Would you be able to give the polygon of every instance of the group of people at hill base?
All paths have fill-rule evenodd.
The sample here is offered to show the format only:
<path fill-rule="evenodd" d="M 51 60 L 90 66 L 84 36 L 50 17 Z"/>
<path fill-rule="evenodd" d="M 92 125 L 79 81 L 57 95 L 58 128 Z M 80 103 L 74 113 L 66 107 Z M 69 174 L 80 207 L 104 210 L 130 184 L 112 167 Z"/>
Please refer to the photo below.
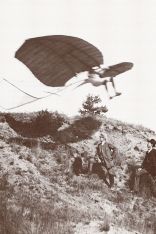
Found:
<path fill-rule="evenodd" d="M 95 157 L 90 158 L 86 159 L 86 155 L 82 154 L 74 157 L 74 161 L 72 163 L 72 169 L 74 174 L 78 176 L 82 173 L 90 173 L 88 174 L 94 173 L 98 174 L 104 181 L 107 185 L 107 186 L 111 188 L 114 184 L 115 170 L 115 160 L 117 156 L 118 152 L 118 149 L 113 145 L 109 143 L 108 143 L 106 134 L 101 133 L 100 136 L 100 140 L 98 144 L 97 144 Z M 142 176 L 142 175 L 146 175 L 150 177 L 153 181 L 156 181 L 156 141 L 153 139 L 149 140 L 147 140 L 147 146 L 148 150 L 147 151 L 144 159 L 142 165 L 141 165 L 135 169 L 134 177 L 135 177 L 134 181 L 133 188 L 136 192 L 139 191 L 140 180 Z M 83 164 L 85 160 L 87 160 L 88 165 L 87 169 L 83 167 Z"/>

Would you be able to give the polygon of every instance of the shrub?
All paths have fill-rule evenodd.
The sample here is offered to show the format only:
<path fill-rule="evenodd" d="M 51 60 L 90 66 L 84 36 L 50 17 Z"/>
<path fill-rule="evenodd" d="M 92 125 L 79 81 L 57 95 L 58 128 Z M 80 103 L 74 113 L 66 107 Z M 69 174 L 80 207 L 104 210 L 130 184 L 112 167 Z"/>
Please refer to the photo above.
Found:
<path fill-rule="evenodd" d="M 23 136 L 32 137 L 34 133 L 33 131 L 32 120 L 27 121 L 26 122 L 24 118 L 24 120 L 19 119 L 21 120 L 17 120 L 14 116 L 10 114 L 6 114 L 5 117 L 7 122 L 12 129 L 19 134 Z"/>
<path fill-rule="evenodd" d="M 96 130 L 98 130 L 102 123 L 100 120 L 95 117 L 91 116 L 86 116 L 84 117 L 79 117 L 79 119 L 77 119 L 68 127 L 62 130 L 58 131 L 57 136 L 56 134 L 57 141 L 58 141 L 64 144 L 70 142 L 75 142 L 79 141 L 83 139 L 89 138 Z"/>
<path fill-rule="evenodd" d="M 101 102 L 101 98 L 100 100 L 99 96 L 93 96 L 89 94 L 87 97 L 86 101 L 82 104 L 82 106 L 83 108 L 79 110 L 80 114 L 83 115 L 89 114 L 94 115 L 101 115 L 99 114 L 104 113 L 108 111 L 107 107 L 105 106 L 97 106 L 95 105 Z"/>
<path fill-rule="evenodd" d="M 95 118 L 90 116 L 86 116 L 88 117 L 85 117 L 75 121 L 72 126 L 72 128 L 74 135 L 80 137 L 78 138 L 83 139 L 89 137 L 94 131 L 98 130 L 101 124 L 101 122 Z"/>
<path fill-rule="evenodd" d="M 38 113 L 37 117 L 35 118 L 33 122 L 33 128 L 35 133 L 36 131 L 36 135 L 39 136 L 52 135 L 56 133 L 59 127 L 61 127 L 65 121 L 64 117 L 63 117 L 59 114 L 57 112 L 51 113 L 46 110 Z"/>
<path fill-rule="evenodd" d="M 46 110 L 44 111 L 42 111 L 38 112 L 36 116 L 28 120 L 18 120 L 10 114 L 6 114 L 5 116 L 6 120 L 10 126 L 12 128 L 18 133 L 23 136 L 28 137 L 40 137 L 48 135 L 52 135 L 56 133 L 58 129 L 59 128 L 65 123 L 67 122 L 67 118 L 64 116 L 56 112 L 53 112 L 51 113 Z"/>

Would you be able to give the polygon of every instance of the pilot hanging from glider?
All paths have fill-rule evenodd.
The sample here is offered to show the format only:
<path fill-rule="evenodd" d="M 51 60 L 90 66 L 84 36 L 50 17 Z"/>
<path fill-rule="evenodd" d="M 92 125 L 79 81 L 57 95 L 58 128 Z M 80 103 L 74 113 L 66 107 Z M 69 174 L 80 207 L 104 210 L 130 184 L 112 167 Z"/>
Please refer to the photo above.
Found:
<path fill-rule="evenodd" d="M 109 70 L 111 68 L 109 67 L 104 67 L 104 65 L 100 65 L 98 68 L 98 66 L 91 68 L 88 72 L 88 78 L 83 81 L 83 83 L 82 83 L 76 87 L 76 88 L 83 85 L 87 83 L 91 83 L 93 86 L 97 87 L 103 85 L 104 85 L 105 88 L 108 95 L 109 99 L 111 99 L 116 96 L 120 96 L 121 94 L 121 92 L 119 92 L 116 90 L 115 81 L 114 83 L 114 79 L 113 75 L 112 77 L 105 78 L 107 77 L 103 77 L 105 72 Z M 113 95 L 115 96 L 111 96 L 109 93 L 108 86 L 109 81 L 111 83 L 115 94 Z"/>

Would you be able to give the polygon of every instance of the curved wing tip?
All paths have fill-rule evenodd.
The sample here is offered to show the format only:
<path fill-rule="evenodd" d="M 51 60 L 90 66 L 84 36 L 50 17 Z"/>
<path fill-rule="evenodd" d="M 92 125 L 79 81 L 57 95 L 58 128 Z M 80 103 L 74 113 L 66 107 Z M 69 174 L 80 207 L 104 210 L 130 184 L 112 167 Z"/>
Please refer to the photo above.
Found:
<path fill-rule="evenodd" d="M 125 62 L 127 68 L 130 69 L 134 66 L 134 63 L 130 62 Z"/>
<path fill-rule="evenodd" d="M 134 63 L 131 62 L 130 64 L 130 68 L 133 68 L 134 64 Z"/>

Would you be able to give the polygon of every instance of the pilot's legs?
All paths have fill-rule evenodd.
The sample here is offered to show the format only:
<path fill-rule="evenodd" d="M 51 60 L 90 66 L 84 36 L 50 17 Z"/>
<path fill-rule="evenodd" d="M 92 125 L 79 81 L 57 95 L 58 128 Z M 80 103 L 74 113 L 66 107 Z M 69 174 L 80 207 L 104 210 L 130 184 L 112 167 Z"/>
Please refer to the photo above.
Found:
<path fill-rule="evenodd" d="M 116 90 L 116 88 L 115 83 L 113 78 L 115 77 L 111 77 L 110 80 L 110 81 L 112 84 L 112 86 L 115 92 L 115 96 L 118 96 L 122 94 Z"/>
<path fill-rule="evenodd" d="M 107 83 L 109 82 L 106 80 L 105 79 L 104 85 L 108 95 L 108 98 L 111 99 L 113 97 L 111 96 L 110 95 L 108 89 Z"/>

